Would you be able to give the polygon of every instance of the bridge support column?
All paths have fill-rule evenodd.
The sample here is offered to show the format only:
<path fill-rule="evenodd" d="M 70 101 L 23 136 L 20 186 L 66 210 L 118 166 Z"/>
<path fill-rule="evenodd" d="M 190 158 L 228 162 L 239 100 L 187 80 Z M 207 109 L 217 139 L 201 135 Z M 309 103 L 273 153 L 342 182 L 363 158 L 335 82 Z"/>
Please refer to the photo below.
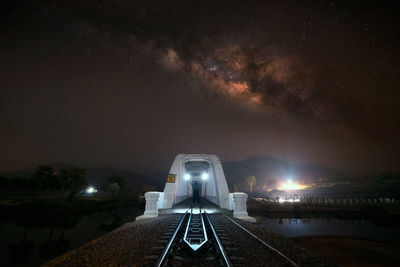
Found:
<path fill-rule="evenodd" d="M 233 213 L 234 217 L 239 219 L 251 222 L 256 222 L 255 218 L 248 216 L 247 210 L 247 206 L 246 204 L 248 196 L 246 193 L 238 192 L 240 193 L 234 193 L 232 194 L 234 203 L 234 211 Z"/>
<path fill-rule="evenodd" d="M 144 215 L 138 217 L 134 220 L 139 220 L 144 219 L 158 217 L 158 204 L 160 196 L 160 194 L 159 192 L 155 192 L 151 191 L 146 193 L 145 192 L 145 197 L 146 203 Z"/>

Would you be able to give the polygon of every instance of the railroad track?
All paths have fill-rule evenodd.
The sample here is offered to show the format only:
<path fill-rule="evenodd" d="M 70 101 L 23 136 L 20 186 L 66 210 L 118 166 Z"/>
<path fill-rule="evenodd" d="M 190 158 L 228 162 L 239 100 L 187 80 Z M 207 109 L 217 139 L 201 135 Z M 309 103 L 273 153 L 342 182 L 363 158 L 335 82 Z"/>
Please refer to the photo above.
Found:
<path fill-rule="evenodd" d="M 298 266 L 295 262 L 281 252 L 270 245 L 227 216 L 218 214 L 209 215 L 201 207 L 188 209 L 185 214 L 173 223 L 170 226 L 164 235 L 158 240 L 159 246 L 152 248 L 153 255 L 144 258 L 144 265 L 149 266 L 241 266 L 249 265 L 264 266 Z"/>

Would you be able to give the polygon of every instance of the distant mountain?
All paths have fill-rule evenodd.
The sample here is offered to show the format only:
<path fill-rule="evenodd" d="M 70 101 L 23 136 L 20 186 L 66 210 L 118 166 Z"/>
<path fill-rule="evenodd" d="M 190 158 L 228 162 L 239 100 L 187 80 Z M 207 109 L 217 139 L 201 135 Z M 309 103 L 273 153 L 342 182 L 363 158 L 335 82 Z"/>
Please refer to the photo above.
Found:
<path fill-rule="evenodd" d="M 257 183 L 253 190 L 262 190 L 263 185 L 274 186 L 279 182 L 287 179 L 291 177 L 300 180 L 305 183 L 318 183 L 322 177 L 325 182 L 335 182 L 344 181 L 347 179 L 347 175 L 337 170 L 319 165 L 303 164 L 297 164 L 289 163 L 267 155 L 255 156 L 242 161 L 232 162 L 222 162 L 223 169 L 230 189 L 230 191 L 240 190 L 243 191 L 248 191 L 248 186 L 245 180 L 246 175 L 254 175 L 257 179 Z"/>
<path fill-rule="evenodd" d="M 126 170 L 107 167 L 99 167 L 95 168 L 85 168 L 88 183 L 99 186 L 105 182 L 108 177 L 113 176 L 121 176 L 126 180 L 129 185 L 135 185 L 140 186 L 147 185 L 156 186 L 160 186 L 163 179 L 158 179 L 141 174 Z M 35 173 L 35 169 L 27 169 L 25 170 L 20 170 L 2 173 L 0 173 L 0 177 L 13 178 L 29 178 Z M 53 163 L 48 165 L 52 166 L 55 170 L 75 168 L 82 167 L 76 165 L 65 163 Z"/>

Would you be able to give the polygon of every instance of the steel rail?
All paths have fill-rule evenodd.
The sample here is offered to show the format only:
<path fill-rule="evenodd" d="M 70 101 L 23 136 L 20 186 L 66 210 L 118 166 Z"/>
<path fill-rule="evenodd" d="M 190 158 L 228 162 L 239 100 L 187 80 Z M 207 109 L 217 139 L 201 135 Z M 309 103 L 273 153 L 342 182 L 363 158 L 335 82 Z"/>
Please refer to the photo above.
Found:
<path fill-rule="evenodd" d="M 294 266 L 298 267 L 299 265 L 295 263 L 295 262 L 279 251 L 261 239 L 239 224 L 233 220 L 229 217 L 225 215 L 224 216 L 236 225 L 246 232 L 259 241 L 267 247 L 281 256 L 291 263 Z"/>
<path fill-rule="evenodd" d="M 173 242 L 174 241 L 177 234 L 180 229 L 183 222 L 186 217 L 187 213 L 188 215 L 188 209 L 184 215 L 183 215 L 181 220 L 169 242 L 165 248 L 162 254 L 158 260 L 155 266 L 160 267 L 161 267 L 164 261 L 166 256 L 167 256 L 168 252 L 170 249 Z"/>
<path fill-rule="evenodd" d="M 199 216 L 201 220 L 201 228 L 203 232 L 203 240 L 199 241 L 201 242 L 199 243 L 192 244 L 192 219 L 193 221 L 192 217 L 194 217 L 193 213 L 190 214 L 186 228 L 186 230 L 184 236 L 183 241 L 187 243 L 189 247 L 195 251 L 198 249 L 208 241 L 207 232 L 206 232 L 204 220 L 202 214 L 201 210 L 200 208 L 199 215 Z M 188 238 L 189 236 L 189 240 Z"/>
<path fill-rule="evenodd" d="M 213 233 L 214 237 L 216 240 L 220 251 L 224 259 L 226 265 L 229 267 L 233 266 L 222 244 L 211 222 L 207 213 L 207 212 L 204 211 L 203 215 L 204 214 Z"/>

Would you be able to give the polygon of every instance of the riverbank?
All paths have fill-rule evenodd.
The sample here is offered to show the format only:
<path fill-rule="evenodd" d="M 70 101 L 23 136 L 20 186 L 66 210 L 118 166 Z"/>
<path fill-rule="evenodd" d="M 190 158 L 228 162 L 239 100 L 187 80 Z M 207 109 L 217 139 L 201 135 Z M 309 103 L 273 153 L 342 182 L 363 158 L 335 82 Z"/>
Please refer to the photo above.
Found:
<path fill-rule="evenodd" d="M 76 199 L 69 201 L 64 198 L 62 198 L 55 196 L 25 196 L 9 198 L 4 198 L 0 200 L 0 212 L 3 214 L 3 218 L 10 217 L 10 218 L 21 215 L 26 216 L 32 215 L 36 216 L 61 215 L 82 215 L 125 207 L 135 207 L 139 209 L 143 208 L 143 203 L 139 203 L 137 196 L 131 195 L 133 196 L 122 196 L 118 198 L 77 197 Z"/>
<path fill-rule="evenodd" d="M 48 204 L 48 206 L 39 208 L 35 206 L 31 209 L 26 205 L 9 208 L 8 212 L 3 212 L 0 221 L 0 231 L 2 234 L 0 241 L 0 257 L 3 263 L 10 266 L 38 266 L 49 260 L 65 253 L 113 230 L 126 223 L 131 222 L 144 211 L 124 201 L 114 201 L 110 203 L 102 202 L 98 203 L 78 201 L 73 204 L 69 204 L 65 207 L 59 203 Z M 84 207 L 74 209 L 75 205 Z"/>
<path fill-rule="evenodd" d="M 351 207 L 329 206 L 308 206 L 299 204 L 287 203 L 281 203 L 266 205 L 260 203 L 254 200 L 249 200 L 247 204 L 248 212 L 251 216 L 262 216 L 268 218 L 327 218 L 350 219 L 360 219 L 373 221 L 374 223 L 382 225 L 400 225 L 400 208 L 397 204 L 390 206 L 365 206 Z"/>
<path fill-rule="evenodd" d="M 394 243 L 349 237 L 339 236 L 305 236 L 292 238 L 290 240 L 332 263 L 341 266 L 398 266 L 398 262 L 400 262 L 400 243 Z"/>
<path fill-rule="evenodd" d="M 122 196 L 118 198 L 107 198 L 79 196 L 72 200 L 52 195 L 46 196 L 42 195 L 32 196 L 3 196 L 0 200 L 0 231 L 2 235 L 0 242 L 0 258 L 11 266 L 37 266 L 47 261 L 108 232 L 127 222 L 133 221 L 136 216 L 143 213 L 143 203 L 139 203 L 137 196 Z"/>

